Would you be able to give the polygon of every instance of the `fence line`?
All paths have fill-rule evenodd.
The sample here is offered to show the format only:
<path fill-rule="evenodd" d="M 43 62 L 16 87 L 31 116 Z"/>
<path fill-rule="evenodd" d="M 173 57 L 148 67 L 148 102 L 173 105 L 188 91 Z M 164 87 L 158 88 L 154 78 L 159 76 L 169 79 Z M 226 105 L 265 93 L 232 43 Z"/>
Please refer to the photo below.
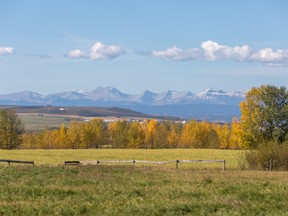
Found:
<path fill-rule="evenodd" d="M 136 163 L 149 164 L 154 164 L 161 165 L 165 164 L 176 163 L 176 169 L 179 169 L 179 163 L 223 163 L 223 167 L 222 170 L 225 171 L 226 169 L 226 160 L 179 160 L 163 161 L 159 162 L 155 161 L 135 160 L 95 160 L 93 161 L 65 161 L 64 164 L 67 165 L 98 165 L 102 163 L 129 163 L 133 164 L 133 167 Z"/>
<path fill-rule="evenodd" d="M 35 166 L 34 161 L 26 161 L 12 160 L 6 160 L 0 159 L 0 162 L 5 162 L 9 164 L 10 167 L 11 163 L 15 163 L 28 164 L 32 164 L 34 167 L 34 164 Z"/>

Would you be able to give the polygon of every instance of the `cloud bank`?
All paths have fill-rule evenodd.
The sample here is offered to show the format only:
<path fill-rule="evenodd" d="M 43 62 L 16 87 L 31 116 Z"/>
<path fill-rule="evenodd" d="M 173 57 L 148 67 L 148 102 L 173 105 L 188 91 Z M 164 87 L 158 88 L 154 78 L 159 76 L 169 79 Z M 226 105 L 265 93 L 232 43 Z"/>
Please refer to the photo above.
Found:
<path fill-rule="evenodd" d="M 148 54 L 149 56 L 178 61 L 195 60 L 217 61 L 224 60 L 231 60 L 239 62 L 257 62 L 262 64 L 265 66 L 275 66 L 284 67 L 288 66 L 288 50 L 274 50 L 270 48 L 266 48 L 257 50 L 252 49 L 247 45 L 237 46 L 231 47 L 226 45 L 222 45 L 210 40 L 201 43 L 200 48 L 194 48 L 186 50 L 183 50 L 175 46 L 162 51 L 153 51 Z"/>
<path fill-rule="evenodd" d="M 101 43 L 101 42 L 97 42 L 90 48 L 90 52 L 87 54 L 84 52 L 78 49 L 72 50 L 67 53 L 66 56 L 73 59 L 77 59 L 81 58 L 93 60 L 110 60 L 121 56 L 126 54 L 126 51 L 119 46 L 115 45 L 111 45 L 109 46 Z"/>
<path fill-rule="evenodd" d="M 6 55 L 13 54 L 14 50 L 14 48 L 10 47 L 0 47 L 0 57 L 2 55 Z"/>

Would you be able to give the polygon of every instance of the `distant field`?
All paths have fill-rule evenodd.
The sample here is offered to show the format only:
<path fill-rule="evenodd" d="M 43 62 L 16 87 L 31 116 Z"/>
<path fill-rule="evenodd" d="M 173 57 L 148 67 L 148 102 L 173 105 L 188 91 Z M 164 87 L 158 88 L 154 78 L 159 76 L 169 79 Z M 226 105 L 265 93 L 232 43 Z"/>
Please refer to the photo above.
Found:
<path fill-rule="evenodd" d="M 63 122 L 67 126 L 71 120 L 82 120 L 94 118 L 102 118 L 108 121 L 115 119 L 145 119 L 149 119 L 154 118 L 158 119 L 179 120 L 179 119 L 175 117 L 159 116 L 148 115 L 128 109 L 119 108 L 115 107 L 92 107 L 70 106 L 6 106 L 0 105 L 0 109 L 11 109 L 15 110 L 22 120 L 24 124 L 27 131 L 31 131 L 40 130 L 47 127 L 52 128 L 59 128 Z"/>
<path fill-rule="evenodd" d="M 65 160 L 144 160 L 157 161 L 182 160 L 188 159 L 195 160 L 226 160 L 228 169 L 238 169 L 239 161 L 243 151 L 235 150 L 200 149 L 126 149 L 84 149 L 74 150 L 68 149 L 66 150 L 0 150 L 0 159 L 31 160 L 35 161 L 36 165 L 59 165 L 63 164 Z M 220 170 L 222 166 L 221 164 L 180 164 L 180 168 L 188 167 L 192 168 L 199 167 L 203 169 L 211 167 L 217 168 Z M 170 165 L 175 168 L 174 164 Z"/>
<path fill-rule="evenodd" d="M 83 121 L 92 119 L 94 117 L 89 117 L 70 115 L 50 114 L 40 114 L 42 115 L 35 113 L 19 113 L 18 115 L 22 121 L 24 125 L 26 131 L 38 131 L 47 128 L 60 128 L 63 123 L 65 126 L 69 126 L 70 122 L 73 121 Z M 117 119 L 116 117 L 101 117 L 105 120 L 109 121 Z"/>
<path fill-rule="evenodd" d="M 35 131 L 40 130 L 46 128 L 59 128 L 62 124 L 66 124 L 64 125 L 67 126 L 72 118 L 67 117 L 63 116 L 41 116 L 30 114 L 31 115 L 25 114 L 26 115 L 20 114 L 19 116 L 23 123 L 26 131 Z"/>

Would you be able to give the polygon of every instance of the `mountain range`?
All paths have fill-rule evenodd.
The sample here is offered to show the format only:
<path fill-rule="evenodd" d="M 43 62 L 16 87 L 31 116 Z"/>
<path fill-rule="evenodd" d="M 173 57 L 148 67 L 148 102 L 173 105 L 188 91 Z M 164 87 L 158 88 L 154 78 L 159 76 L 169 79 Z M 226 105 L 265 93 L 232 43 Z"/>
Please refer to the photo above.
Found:
<path fill-rule="evenodd" d="M 211 88 L 199 93 L 193 93 L 189 91 L 173 91 L 169 90 L 158 93 L 152 92 L 147 90 L 139 94 L 130 94 L 124 93 L 113 87 L 99 87 L 90 91 L 81 90 L 65 92 L 55 93 L 47 95 L 42 95 L 38 93 L 30 91 L 24 91 L 16 93 L 6 94 L 0 95 L 0 105 L 7 105 L 32 106 L 44 106 L 48 105 L 59 106 L 90 106 L 127 108 L 150 115 L 165 115 L 186 118 L 184 119 L 193 118 L 201 120 L 216 121 L 231 121 L 233 116 L 240 116 L 239 103 L 245 99 L 246 91 L 235 91 L 229 92 L 221 90 L 217 90 Z"/>

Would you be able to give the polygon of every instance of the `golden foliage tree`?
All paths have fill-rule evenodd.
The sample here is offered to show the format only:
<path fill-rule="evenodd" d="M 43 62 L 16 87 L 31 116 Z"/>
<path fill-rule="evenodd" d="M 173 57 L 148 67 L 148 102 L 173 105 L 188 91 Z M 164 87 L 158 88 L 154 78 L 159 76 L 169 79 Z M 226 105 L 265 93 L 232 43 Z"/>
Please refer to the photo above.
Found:
<path fill-rule="evenodd" d="M 263 85 L 257 88 L 253 88 L 247 92 L 246 97 L 246 101 L 240 104 L 241 114 L 241 132 L 242 130 L 241 138 L 243 143 L 245 143 L 245 146 L 252 147 L 256 147 L 260 143 L 264 141 L 275 141 L 279 143 L 279 144 L 283 142 L 288 132 L 288 93 L 287 89 L 283 86 L 279 88 L 269 85 Z"/>
<path fill-rule="evenodd" d="M 151 119 L 147 125 L 146 136 L 146 147 L 149 148 L 155 148 L 156 144 L 156 134 L 158 125 L 156 120 L 155 119 Z"/>
<path fill-rule="evenodd" d="M 145 144 L 145 134 L 144 129 L 141 124 L 137 123 L 139 122 L 134 122 L 129 125 L 128 134 L 128 143 L 127 148 L 143 148 Z"/>
<path fill-rule="evenodd" d="M 108 128 L 111 142 L 112 147 L 115 148 L 127 148 L 127 145 L 129 141 L 128 136 L 128 126 L 126 121 L 117 121 L 109 124 Z"/>

